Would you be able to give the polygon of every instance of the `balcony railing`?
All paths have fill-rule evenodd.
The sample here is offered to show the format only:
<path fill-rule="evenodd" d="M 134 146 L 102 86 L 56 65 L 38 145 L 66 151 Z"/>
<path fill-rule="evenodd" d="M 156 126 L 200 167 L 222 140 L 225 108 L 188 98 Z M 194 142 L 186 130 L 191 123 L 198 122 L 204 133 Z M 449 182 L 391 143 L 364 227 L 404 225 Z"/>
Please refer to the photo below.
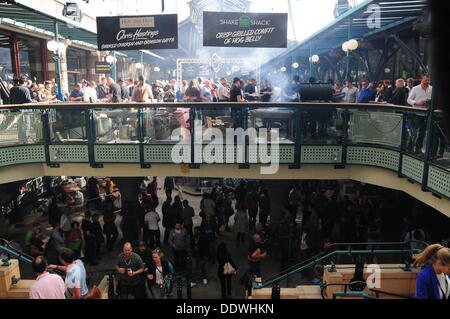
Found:
<path fill-rule="evenodd" d="M 267 163 L 272 156 L 291 169 L 298 169 L 304 164 L 331 164 L 338 170 L 350 165 L 363 165 L 379 167 L 393 171 L 413 182 L 421 185 L 423 190 L 433 192 L 436 196 L 450 198 L 450 166 L 449 141 L 440 125 L 441 111 L 430 111 L 426 109 L 380 104 L 290 103 L 130 103 L 104 104 L 75 103 L 59 104 L 9 105 L 0 108 L 0 167 L 31 163 L 44 163 L 55 168 L 64 163 L 86 163 L 99 169 L 108 163 L 126 163 L 139 165 L 143 168 L 149 168 L 153 164 L 186 163 L 192 168 L 201 168 L 201 164 L 235 164 L 242 170 L 252 165 Z M 227 129 L 267 129 L 267 134 L 247 137 L 240 142 L 241 132 L 227 144 L 226 137 Z M 204 133 L 202 139 L 194 138 L 199 136 L 208 128 L 216 128 L 224 140 Z M 279 139 L 277 144 L 272 131 L 278 129 Z"/>

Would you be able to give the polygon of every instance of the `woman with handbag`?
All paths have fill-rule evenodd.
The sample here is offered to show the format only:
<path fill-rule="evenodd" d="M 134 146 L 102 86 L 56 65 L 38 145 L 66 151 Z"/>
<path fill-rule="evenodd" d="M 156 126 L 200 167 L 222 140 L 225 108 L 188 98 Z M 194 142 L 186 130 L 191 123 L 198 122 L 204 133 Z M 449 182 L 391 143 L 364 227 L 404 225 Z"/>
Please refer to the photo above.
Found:
<path fill-rule="evenodd" d="M 238 269 L 227 249 L 226 244 L 223 242 L 219 244 L 217 249 L 218 271 L 218 277 L 220 281 L 221 285 L 221 290 L 222 298 L 225 299 L 229 298 L 231 295 L 231 289 L 232 275 L 237 274 Z"/>

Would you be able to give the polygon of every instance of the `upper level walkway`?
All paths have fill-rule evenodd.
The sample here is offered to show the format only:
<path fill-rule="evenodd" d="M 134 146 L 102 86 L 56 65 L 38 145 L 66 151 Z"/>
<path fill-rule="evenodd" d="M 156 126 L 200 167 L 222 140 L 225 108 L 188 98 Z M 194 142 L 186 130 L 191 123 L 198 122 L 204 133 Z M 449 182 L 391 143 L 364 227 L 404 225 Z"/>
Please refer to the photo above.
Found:
<path fill-rule="evenodd" d="M 151 176 L 230 177 L 268 179 L 350 179 L 404 191 L 450 217 L 450 159 L 448 139 L 440 125 L 441 111 L 382 104 L 304 103 L 104 103 L 58 103 L 52 104 L 9 105 L 0 108 L 0 183 L 42 176 Z M 244 133 L 249 133 L 249 137 L 243 139 Z"/>

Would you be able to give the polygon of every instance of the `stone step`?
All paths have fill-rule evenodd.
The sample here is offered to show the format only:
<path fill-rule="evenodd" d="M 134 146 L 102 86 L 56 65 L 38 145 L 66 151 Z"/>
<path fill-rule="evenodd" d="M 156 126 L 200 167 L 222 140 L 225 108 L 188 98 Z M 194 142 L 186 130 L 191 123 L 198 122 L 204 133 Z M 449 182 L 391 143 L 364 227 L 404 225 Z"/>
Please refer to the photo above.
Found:
<path fill-rule="evenodd" d="M 11 287 L 9 291 L 8 292 L 8 299 L 29 299 L 29 293 L 30 287 L 37 281 L 33 280 L 20 280 L 17 284 L 11 285 Z"/>

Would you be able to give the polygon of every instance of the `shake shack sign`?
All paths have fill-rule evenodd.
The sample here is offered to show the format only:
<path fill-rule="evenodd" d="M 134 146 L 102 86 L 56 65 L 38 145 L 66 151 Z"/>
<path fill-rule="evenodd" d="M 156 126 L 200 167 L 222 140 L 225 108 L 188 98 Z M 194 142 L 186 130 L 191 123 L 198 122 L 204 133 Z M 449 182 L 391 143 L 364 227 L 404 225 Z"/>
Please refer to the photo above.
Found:
<path fill-rule="evenodd" d="M 287 48 L 287 14 L 283 13 L 245 13 L 223 12 L 209 12 L 205 11 L 203 14 L 203 46 L 228 47 L 264 47 Z"/>
<path fill-rule="evenodd" d="M 99 50 L 126 50 L 149 49 L 174 49 L 178 48 L 178 35 L 177 14 L 169 14 L 167 15 L 139 16 L 98 17 L 97 18 L 97 38 Z"/>

